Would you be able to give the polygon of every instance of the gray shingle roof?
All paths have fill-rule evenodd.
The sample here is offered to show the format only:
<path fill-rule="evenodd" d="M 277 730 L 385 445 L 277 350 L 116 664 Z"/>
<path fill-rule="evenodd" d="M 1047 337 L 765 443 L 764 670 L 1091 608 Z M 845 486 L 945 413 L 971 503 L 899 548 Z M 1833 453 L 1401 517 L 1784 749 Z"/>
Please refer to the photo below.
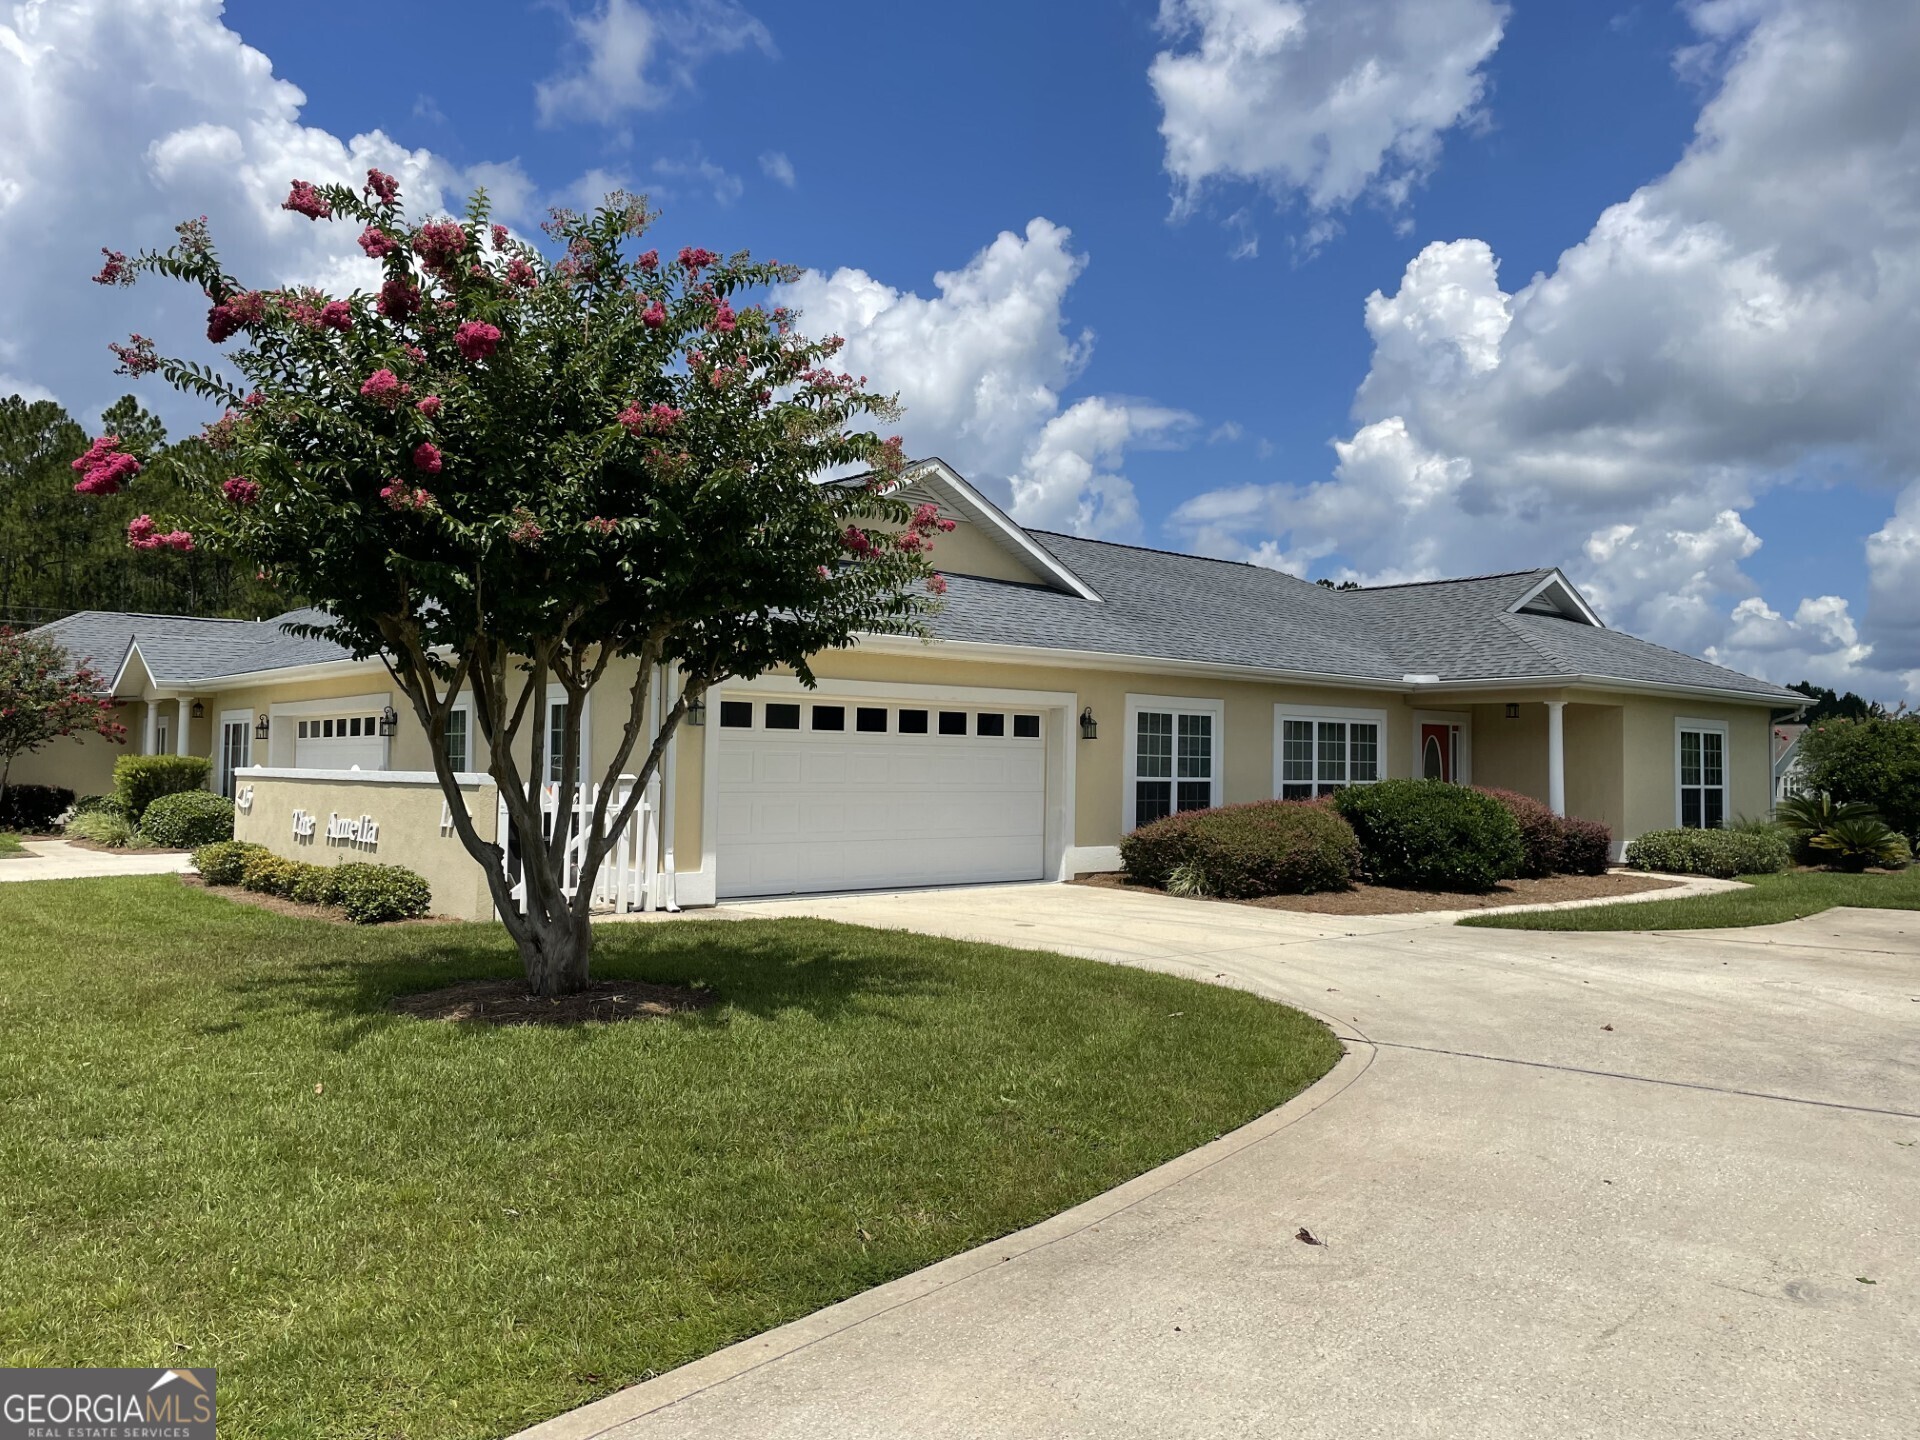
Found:
<path fill-rule="evenodd" d="M 117 674 L 135 643 L 156 684 L 172 687 L 235 674 L 321 663 L 349 658 L 348 651 L 332 642 L 289 635 L 283 625 L 324 622 L 323 612 L 304 608 L 262 621 L 85 611 L 42 626 L 39 632 L 57 639 L 75 662 L 86 661 L 110 680 Z"/>
<path fill-rule="evenodd" d="M 1804 698 L 1771 684 L 1618 632 L 1551 616 L 1510 613 L 1510 608 L 1555 572 L 1543 569 L 1420 584 L 1335 591 L 1262 567 L 1035 531 L 1033 537 L 1100 593 L 1098 603 L 1035 587 L 964 576 L 949 576 L 948 605 L 931 626 L 940 638 L 1214 663 L 1399 685 L 1408 674 L 1437 675 L 1442 683 L 1513 679 L 1540 683 L 1584 677 L 1722 691 L 1795 703 Z"/>
<path fill-rule="evenodd" d="M 1585 677 L 1706 690 L 1798 704 L 1799 694 L 1616 631 L 1546 615 L 1510 613 L 1511 607 L 1554 572 L 1536 571 L 1336 592 L 1269 568 L 1032 531 L 1032 538 L 1099 593 L 1097 602 L 1039 586 L 951 574 L 946 607 L 930 624 L 936 637 L 960 641 L 1190 661 L 1399 686 L 1409 674 L 1438 676 L 1441 683 L 1504 680 L 1550 684 Z M 350 652 L 330 642 L 288 635 L 284 625 L 324 622 L 322 611 L 299 610 L 261 622 L 82 612 L 42 628 L 111 677 L 135 642 L 159 685 L 177 687 L 230 675 L 345 660 Z"/>

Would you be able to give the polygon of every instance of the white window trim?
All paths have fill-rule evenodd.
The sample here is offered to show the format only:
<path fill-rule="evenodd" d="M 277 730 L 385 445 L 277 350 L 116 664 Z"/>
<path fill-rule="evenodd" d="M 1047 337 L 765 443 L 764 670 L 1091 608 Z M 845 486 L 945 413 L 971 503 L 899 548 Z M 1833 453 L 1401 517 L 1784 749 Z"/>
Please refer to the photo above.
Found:
<path fill-rule="evenodd" d="M 474 771 L 478 739 L 476 725 L 474 700 L 470 692 L 464 692 L 449 705 L 449 717 L 455 713 L 463 713 L 466 718 L 466 735 L 467 753 L 464 758 L 466 762 L 465 771 Z"/>
<path fill-rule="evenodd" d="M 1372 784 L 1388 777 L 1390 771 L 1387 762 L 1388 712 L 1384 709 L 1314 706 L 1304 706 L 1281 702 L 1273 706 L 1272 745 L 1272 797 L 1278 799 L 1283 793 L 1284 730 L 1283 723 L 1288 720 L 1307 721 L 1334 721 L 1372 723 L 1379 727 L 1376 751 L 1378 771 L 1375 781 L 1345 783 Z M 1316 735 L 1316 776 L 1317 772 L 1317 739 Z M 1349 768 L 1352 761 L 1349 747 Z"/>
<path fill-rule="evenodd" d="M 245 758 L 239 769 L 251 768 L 253 758 L 254 729 L 256 722 L 254 713 L 249 709 L 230 709 L 219 712 L 212 746 L 216 763 L 215 793 L 226 794 L 228 778 L 225 762 L 225 732 L 228 725 L 237 724 L 243 726 Z"/>
<path fill-rule="evenodd" d="M 597 780 L 592 760 L 592 697 L 590 692 L 582 714 L 580 728 L 580 784 L 592 784 Z M 548 746 L 547 769 L 541 778 L 543 784 L 556 783 L 550 779 L 554 761 L 551 752 L 551 712 L 555 703 L 566 703 L 568 699 L 564 686 L 550 682 L 540 718 L 544 727 L 544 743 Z"/>
<path fill-rule="evenodd" d="M 1141 712 L 1170 712 L 1174 714 L 1205 714 L 1211 717 L 1213 743 L 1209 807 L 1221 805 L 1224 767 L 1224 701 L 1218 698 L 1129 694 L 1125 697 L 1124 726 L 1124 752 L 1122 776 L 1122 835 L 1129 833 L 1136 827 L 1136 789 L 1138 754 L 1138 717 Z"/>
<path fill-rule="evenodd" d="M 1732 818 L 1731 801 L 1732 748 L 1729 725 L 1726 721 L 1679 716 L 1675 720 L 1672 755 L 1673 767 L 1674 826 L 1682 828 L 1682 794 L 1681 735 L 1688 731 L 1718 733 L 1722 739 L 1722 779 L 1719 787 L 1722 795 L 1721 817 L 1723 829 Z"/>

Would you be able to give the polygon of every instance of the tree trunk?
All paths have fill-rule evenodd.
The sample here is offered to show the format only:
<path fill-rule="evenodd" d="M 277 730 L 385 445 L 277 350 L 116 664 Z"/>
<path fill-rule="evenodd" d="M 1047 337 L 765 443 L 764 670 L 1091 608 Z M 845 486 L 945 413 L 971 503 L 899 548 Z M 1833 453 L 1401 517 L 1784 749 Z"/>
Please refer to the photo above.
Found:
<path fill-rule="evenodd" d="M 530 990 L 536 996 L 551 998 L 580 991 L 587 986 L 593 935 L 591 923 L 565 909 L 551 917 L 526 916 L 527 933 L 517 943 Z"/>

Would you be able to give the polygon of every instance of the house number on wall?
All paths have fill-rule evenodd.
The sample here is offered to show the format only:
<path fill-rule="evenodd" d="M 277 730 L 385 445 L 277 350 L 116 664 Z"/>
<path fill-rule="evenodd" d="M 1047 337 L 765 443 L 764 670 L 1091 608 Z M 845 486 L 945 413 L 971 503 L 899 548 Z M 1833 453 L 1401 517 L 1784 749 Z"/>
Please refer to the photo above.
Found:
<path fill-rule="evenodd" d="M 235 796 L 235 809 L 243 813 L 250 813 L 254 798 L 254 787 L 250 784 L 238 786 Z"/>

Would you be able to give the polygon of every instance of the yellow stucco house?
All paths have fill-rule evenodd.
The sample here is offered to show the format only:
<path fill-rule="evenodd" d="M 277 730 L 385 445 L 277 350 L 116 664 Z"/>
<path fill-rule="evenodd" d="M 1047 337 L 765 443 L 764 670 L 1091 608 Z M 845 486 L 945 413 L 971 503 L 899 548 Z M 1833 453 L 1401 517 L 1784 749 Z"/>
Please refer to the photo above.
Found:
<path fill-rule="evenodd" d="M 959 524 L 935 554 L 950 588 L 929 640 L 877 636 L 816 661 L 817 691 L 783 674 L 719 687 L 675 741 L 646 808 L 642 904 L 692 906 L 738 895 L 1052 878 L 1117 867 L 1122 835 L 1173 810 L 1283 796 L 1291 799 L 1410 774 L 1507 787 L 1610 826 L 1617 845 L 1643 831 L 1767 813 L 1772 796 L 1772 712 L 1804 703 L 1798 694 L 1607 628 L 1557 569 L 1338 591 L 1255 566 L 1024 529 L 937 459 L 917 465 L 907 497 L 934 501 Z M 44 628 L 107 675 L 136 749 L 210 756 L 215 786 L 241 803 L 240 834 L 300 855 L 330 846 L 423 869 L 447 913 L 490 914 L 483 884 L 446 823 L 423 732 L 381 664 L 285 631 L 309 612 L 258 622 L 83 612 Z M 117 748 L 97 741 L 53 746 L 16 764 L 16 779 L 105 791 Z M 584 726 L 594 776 L 611 760 L 629 681 L 610 673 Z M 492 824 L 491 780 L 478 772 L 470 716 L 449 740 L 474 815 Z M 338 816 L 376 821 L 376 843 L 323 833 Z"/>

